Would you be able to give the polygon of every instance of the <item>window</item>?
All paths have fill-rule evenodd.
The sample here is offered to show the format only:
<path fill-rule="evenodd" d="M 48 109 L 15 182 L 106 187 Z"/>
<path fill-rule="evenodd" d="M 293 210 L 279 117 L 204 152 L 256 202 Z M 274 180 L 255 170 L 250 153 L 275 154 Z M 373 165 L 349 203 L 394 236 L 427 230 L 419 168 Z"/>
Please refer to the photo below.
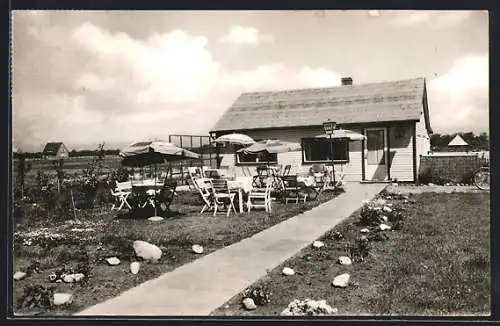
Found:
<path fill-rule="evenodd" d="M 276 153 L 272 154 L 265 152 L 257 154 L 247 154 L 240 152 L 236 154 L 237 156 L 237 163 L 240 164 L 250 164 L 261 163 L 259 164 L 268 163 L 277 163 L 277 155 Z"/>
<path fill-rule="evenodd" d="M 302 139 L 303 159 L 304 162 L 331 162 L 332 159 L 330 154 L 331 150 L 330 138 L 306 138 Z M 340 161 L 342 162 L 349 161 L 348 144 L 348 139 L 333 139 L 333 157 L 334 161 Z"/>

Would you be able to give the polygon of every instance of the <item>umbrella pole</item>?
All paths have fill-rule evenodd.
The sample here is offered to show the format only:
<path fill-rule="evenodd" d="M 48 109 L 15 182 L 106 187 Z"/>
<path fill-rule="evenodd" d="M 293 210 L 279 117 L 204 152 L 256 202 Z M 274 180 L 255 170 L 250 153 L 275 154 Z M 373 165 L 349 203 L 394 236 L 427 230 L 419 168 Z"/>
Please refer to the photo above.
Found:
<path fill-rule="evenodd" d="M 156 187 L 157 181 L 157 165 L 155 162 L 155 180 L 154 178 L 155 182 L 154 184 L 155 198 L 155 202 L 154 209 L 155 215 L 153 216 L 157 216 L 157 191 Z"/>

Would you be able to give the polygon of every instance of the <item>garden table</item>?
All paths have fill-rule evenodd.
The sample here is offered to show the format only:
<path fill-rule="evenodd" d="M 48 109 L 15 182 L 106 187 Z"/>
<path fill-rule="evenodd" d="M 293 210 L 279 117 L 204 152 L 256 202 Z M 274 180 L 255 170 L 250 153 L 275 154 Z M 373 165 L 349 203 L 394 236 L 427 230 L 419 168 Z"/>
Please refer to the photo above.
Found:
<path fill-rule="evenodd" d="M 149 182 L 137 183 L 132 184 L 132 195 L 138 199 L 138 206 L 144 207 L 147 203 L 156 204 L 155 201 L 156 193 L 162 189 L 163 184 L 157 183 L 155 184 L 153 179 L 153 182 Z M 148 180 L 143 180 L 146 181 Z"/>
<path fill-rule="evenodd" d="M 236 191 L 238 192 L 238 196 L 239 208 L 240 213 L 244 213 L 243 202 L 243 193 L 248 193 L 251 191 L 252 187 L 252 177 L 238 177 L 234 180 L 228 180 L 228 187 L 230 191 Z"/>

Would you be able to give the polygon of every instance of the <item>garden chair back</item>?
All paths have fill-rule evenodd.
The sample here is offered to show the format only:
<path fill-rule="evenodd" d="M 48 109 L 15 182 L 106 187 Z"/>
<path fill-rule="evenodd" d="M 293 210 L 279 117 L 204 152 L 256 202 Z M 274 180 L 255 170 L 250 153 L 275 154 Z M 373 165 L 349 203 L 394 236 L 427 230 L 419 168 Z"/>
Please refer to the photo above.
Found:
<path fill-rule="evenodd" d="M 271 180 L 267 180 L 265 188 L 253 187 L 248 196 L 248 200 L 247 204 L 248 214 L 252 208 L 265 208 L 266 212 L 269 213 L 271 212 L 271 198 L 272 184 Z"/>
<path fill-rule="evenodd" d="M 156 199 L 156 202 L 157 206 L 160 210 L 160 214 L 164 215 L 165 213 L 170 212 L 170 207 L 176 194 L 177 181 L 172 179 L 167 179 L 169 180 L 165 180 L 165 182 Z"/>
<path fill-rule="evenodd" d="M 291 165 L 285 165 L 284 170 L 282 172 L 282 177 L 285 177 L 289 175 L 291 169 Z"/>
<path fill-rule="evenodd" d="M 214 216 L 217 214 L 219 207 L 223 207 L 228 206 L 227 215 L 228 217 L 232 208 L 237 215 L 236 209 L 234 205 L 234 200 L 236 193 L 231 192 L 229 188 L 228 183 L 226 179 L 213 179 L 211 180 L 213 192 Z"/>
<path fill-rule="evenodd" d="M 284 192 L 283 197 L 285 201 L 286 205 L 291 200 L 298 204 L 299 200 L 303 200 L 303 202 L 306 202 L 308 196 L 304 193 L 301 193 L 301 188 L 297 180 L 297 176 L 295 175 L 293 176 L 283 176 L 282 179 L 284 187 Z"/>
<path fill-rule="evenodd" d="M 200 178 L 195 180 L 196 187 L 204 203 L 204 205 L 200 213 L 201 215 L 205 210 L 209 210 L 213 209 L 212 200 L 213 191 L 212 184 L 206 179 Z"/>

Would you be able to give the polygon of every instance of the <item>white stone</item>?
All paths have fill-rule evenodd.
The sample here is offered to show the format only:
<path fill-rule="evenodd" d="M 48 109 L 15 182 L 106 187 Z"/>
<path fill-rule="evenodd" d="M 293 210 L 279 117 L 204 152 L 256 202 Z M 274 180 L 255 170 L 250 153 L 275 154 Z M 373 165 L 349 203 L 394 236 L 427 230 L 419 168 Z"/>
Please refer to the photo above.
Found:
<path fill-rule="evenodd" d="M 388 225 L 383 223 L 379 225 L 380 229 L 380 230 L 385 231 L 385 230 L 389 230 L 392 228 Z"/>
<path fill-rule="evenodd" d="M 405 198 L 404 203 L 408 203 L 410 202 L 406 199 Z"/>
<path fill-rule="evenodd" d="M 19 281 L 23 279 L 27 276 L 27 273 L 19 271 L 15 273 L 14 272 L 13 278 L 14 280 Z"/>
<path fill-rule="evenodd" d="M 368 228 L 364 228 L 359 231 L 362 233 L 369 233 L 369 229 Z"/>
<path fill-rule="evenodd" d="M 352 263 L 351 259 L 349 257 L 345 256 L 340 256 L 338 259 L 339 263 L 342 265 L 351 265 Z"/>
<path fill-rule="evenodd" d="M 159 216 L 152 216 L 154 217 L 149 217 L 148 220 L 151 221 L 155 222 L 159 221 L 163 221 L 164 219 L 163 217 Z"/>
<path fill-rule="evenodd" d="M 253 299 L 251 298 L 245 298 L 242 302 L 245 308 L 245 309 L 250 310 L 255 310 L 257 308 L 255 304 Z"/>
<path fill-rule="evenodd" d="M 283 275 L 285 275 L 290 276 L 295 274 L 295 271 L 293 269 L 286 267 L 284 267 L 282 271 Z"/>
<path fill-rule="evenodd" d="M 428 183 L 428 186 L 434 186 L 436 185 L 432 183 Z"/>
<path fill-rule="evenodd" d="M 140 267 L 140 263 L 138 262 L 132 262 L 130 265 L 130 269 L 131 273 L 135 275 L 138 274 Z"/>
<path fill-rule="evenodd" d="M 345 273 L 335 277 L 332 283 L 333 286 L 336 287 L 340 287 L 344 288 L 348 286 L 350 278 L 350 274 L 346 273 Z"/>
<path fill-rule="evenodd" d="M 203 247 L 200 245 L 193 245 L 192 247 L 192 251 L 197 254 L 202 254 L 204 251 Z"/>
<path fill-rule="evenodd" d="M 109 257 L 111 258 L 107 258 L 106 260 L 108 264 L 113 266 L 116 265 L 120 264 L 120 260 L 116 257 Z"/>
<path fill-rule="evenodd" d="M 392 213 L 392 209 L 390 207 L 386 206 L 384 206 L 383 210 L 386 212 L 390 213 L 391 211 Z"/>
<path fill-rule="evenodd" d="M 144 241 L 139 240 L 135 240 L 137 241 L 134 241 L 133 246 L 135 252 L 137 256 L 145 260 L 151 261 L 154 262 L 158 261 L 161 257 L 162 256 L 162 252 L 160 248 L 155 245 L 149 243 Z"/>
<path fill-rule="evenodd" d="M 73 295 L 68 293 L 55 293 L 53 297 L 54 305 L 58 306 L 61 305 L 71 304 L 73 300 Z"/>
<path fill-rule="evenodd" d="M 324 243 L 321 241 L 314 241 L 313 243 L 313 247 L 316 248 L 320 248 L 324 246 Z"/>
<path fill-rule="evenodd" d="M 73 274 L 73 277 L 75 282 L 79 282 L 85 278 L 85 275 L 82 273 L 75 273 L 77 274 Z"/>
<path fill-rule="evenodd" d="M 72 274 L 67 274 L 61 277 L 64 282 L 67 283 L 71 283 L 75 282 L 74 275 Z"/>
<path fill-rule="evenodd" d="M 325 300 L 321 300 L 317 301 L 310 299 L 301 300 L 295 299 L 287 306 L 288 307 L 279 314 L 282 316 L 311 316 L 332 315 L 338 312 L 337 308 L 332 308 Z"/>
<path fill-rule="evenodd" d="M 381 216 L 381 218 L 384 222 L 388 222 L 388 217 L 386 216 Z"/>

